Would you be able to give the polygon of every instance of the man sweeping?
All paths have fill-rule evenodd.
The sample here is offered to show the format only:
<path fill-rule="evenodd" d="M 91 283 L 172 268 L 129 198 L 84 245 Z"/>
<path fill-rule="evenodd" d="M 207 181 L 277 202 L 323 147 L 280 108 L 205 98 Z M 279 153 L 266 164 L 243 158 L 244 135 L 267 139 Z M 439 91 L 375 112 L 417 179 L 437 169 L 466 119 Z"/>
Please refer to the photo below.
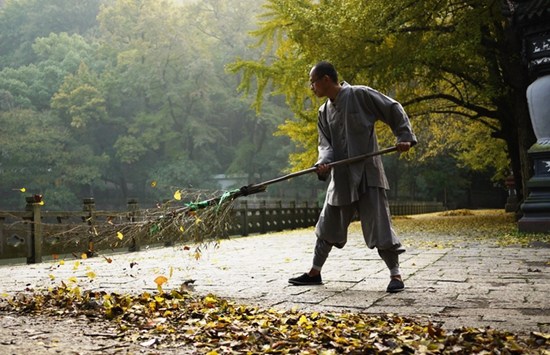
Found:
<path fill-rule="evenodd" d="M 397 151 L 406 152 L 417 142 L 408 117 L 401 105 L 396 101 L 367 86 L 351 85 L 345 82 L 339 83 L 337 71 L 330 62 L 320 62 L 311 69 L 309 76 L 311 88 L 317 97 L 329 98 L 320 108 L 318 114 L 318 149 L 319 155 L 316 172 L 321 180 L 325 180 L 330 176 L 325 202 L 315 229 L 315 233 L 317 237 L 311 270 L 301 276 L 289 279 L 289 283 L 296 285 L 322 285 L 321 270 L 333 246 L 343 248 L 347 241 L 348 228 L 356 211 L 360 218 L 364 240 L 369 248 L 377 248 L 379 255 L 386 264 L 390 273 L 390 281 L 386 292 L 399 292 L 405 290 L 399 266 L 399 255 L 405 251 L 393 230 L 386 191 L 389 187 L 380 156 L 376 156 L 355 164 L 331 167 L 326 165 L 331 162 L 377 151 L 378 145 L 374 127 L 376 121 L 381 120 L 391 128 L 397 139 Z"/>

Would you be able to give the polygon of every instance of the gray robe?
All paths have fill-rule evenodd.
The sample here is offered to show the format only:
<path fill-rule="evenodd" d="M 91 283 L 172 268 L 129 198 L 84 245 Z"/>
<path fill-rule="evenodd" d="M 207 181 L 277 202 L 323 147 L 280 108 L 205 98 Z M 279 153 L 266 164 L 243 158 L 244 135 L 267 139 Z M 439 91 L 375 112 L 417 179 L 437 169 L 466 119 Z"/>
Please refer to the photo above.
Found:
<path fill-rule="evenodd" d="M 329 100 L 320 107 L 318 115 L 318 130 L 319 136 L 318 147 L 319 157 L 316 164 L 322 164 L 377 151 L 379 149 L 374 125 L 377 120 L 381 120 L 391 128 L 398 142 L 411 142 L 413 146 L 417 141 L 410 124 L 409 118 L 399 103 L 391 98 L 367 86 L 352 86 L 343 81 L 342 88 L 333 102 Z M 345 206 L 359 200 L 359 196 L 366 191 L 367 187 L 389 188 L 380 155 L 352 165 L 337 166 L 331 170 L 331 177 L 327 192 L 326 203 L 335 206 Z"/>

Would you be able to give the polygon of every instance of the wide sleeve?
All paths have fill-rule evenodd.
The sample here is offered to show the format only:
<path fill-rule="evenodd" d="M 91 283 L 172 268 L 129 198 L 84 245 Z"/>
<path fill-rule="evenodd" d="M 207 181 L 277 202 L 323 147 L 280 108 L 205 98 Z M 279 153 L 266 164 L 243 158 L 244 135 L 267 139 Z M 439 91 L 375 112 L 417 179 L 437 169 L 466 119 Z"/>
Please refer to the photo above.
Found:
<path fill-rule="evenodd" d="M 334 158 L 333 148 L 332 148 L 330 131 L 328 123 L 326 119 L 326 104 L 319 110 L 318 117 L 318 159 L 315 165 L 324 164 L 333 162 Z"/>
<path fill-rule="evenodd" d="M 418 142 L 414 133 L 408 116 L 400 103 L 393 99 L 367 86 L 365 91 L 363 91 L 367 104 L 373 108 L 376 114 L 377 118 L 381 120 L 389 126 L 397 139 L 397 142 L 410 142 L 412 146 Z"/>

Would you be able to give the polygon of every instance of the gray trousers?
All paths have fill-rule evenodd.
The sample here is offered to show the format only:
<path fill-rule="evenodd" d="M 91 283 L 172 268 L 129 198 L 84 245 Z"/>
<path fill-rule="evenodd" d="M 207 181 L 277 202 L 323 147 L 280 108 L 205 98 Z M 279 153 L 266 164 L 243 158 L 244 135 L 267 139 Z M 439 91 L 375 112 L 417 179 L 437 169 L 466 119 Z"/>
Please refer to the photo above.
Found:
<path fill-rule="evenodd" d="M 355 214 L 359 214 L 364 239 L 368 247 L 372 249 L 376 247 L 380 256 L 390 270 L 392 275 L 399 273 L 399 261 L 398 254 L 404 251 L 392 227 L 388 201 L 385 188 L 369 187 L 366 193 L 362 194 L 359 200 L 350 205 L 342 206 L 332 206 L 325 202 L 315 229 L 317 239 L 314 252 L 313 269 L 321 270 L 333 246 L 343 248 L 347 241 L 348 228 Z"/>

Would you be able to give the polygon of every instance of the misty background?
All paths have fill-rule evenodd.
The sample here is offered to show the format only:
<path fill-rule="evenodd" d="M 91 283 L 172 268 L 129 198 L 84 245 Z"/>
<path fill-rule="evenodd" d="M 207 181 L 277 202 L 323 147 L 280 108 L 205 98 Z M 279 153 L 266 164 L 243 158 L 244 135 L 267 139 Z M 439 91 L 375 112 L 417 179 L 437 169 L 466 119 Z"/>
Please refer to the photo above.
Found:
<path fill-rule="evenodd" d="M 238 89 L 242 77 L 226 72 L 226 66 L 239 58 L 257 58 L 263 49 L 250 34 L 255 28 L 263 11 L 262 1 L 243 0 L 161 1 L 81 0 L 0 0 L 0 209 L 24 208 L 26 195 L 43 194 L 47 210 L 81 209 L 82 198 L 93 197 L 98 208 L 125 208 L 128 199 L 136 198 L 141 206 L 148 207 L 170 198 L 177 189 L 221 191 L 271 179 L 289 172 L 288 154 L 297 150 L 285 135 L 276 134 L 279 125 L 293 118 L 283 96 L 271 93 L 265 94 L 262 112 L 258 113 L 251 107 L 254 98 L 242 94 Z M 506 189 L 491 182 L 491 173 L 482 173 L 459 167 L 451 155 L 413 166 L 394 155 L 384 157 L 386 171 L 392 187 L 390 199 L 406 201 L 439 201 L 455 207 L 503 207 Z M 325 185 L 312 174 L 270 186 L 267 192 L 250 198 L 322 202 Z M 471 199 L 481 195 L 491 196 L 481 203 Z M 308 84 L 308 72 L 303 72 L 304 85 Z"/>

